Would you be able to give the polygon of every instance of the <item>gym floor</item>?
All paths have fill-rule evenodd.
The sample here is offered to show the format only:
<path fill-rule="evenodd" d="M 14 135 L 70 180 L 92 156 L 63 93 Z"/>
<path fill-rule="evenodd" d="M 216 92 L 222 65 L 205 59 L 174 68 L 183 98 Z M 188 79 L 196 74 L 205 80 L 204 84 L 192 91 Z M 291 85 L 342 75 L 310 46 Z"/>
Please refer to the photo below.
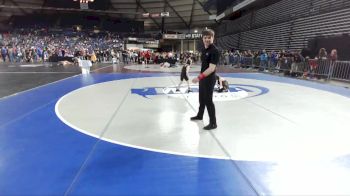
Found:
<path fill-rule="evenodd" d="M 17 65 L 0 64 L 0 71 L 0 195 L 105 195 L 109 194 L 120 195 L 350 195 L 350 133 L 348 129 L 350 125 L 350 90 L 339 86 L 254 72 L 238 71 L 228 67 L 218 67 L 218 71 L 230 84 L 230 92 L 214 94 L 218 126 L 216 130 L 206 131 L 202 129 L 209 121 L 206 111 L 203 121 L 195 122 L 188 120 L 198 112 L 198 85 L 190 84 L 192 92 L 188 93 L 186 84 L 176 93 L 176 87 L 180 81 L 180 67 L 162 68 L 158 65 L 114 65 L 108 64 L 94 65 L 90 75 L 82 75 L 76 66 L 53 66 L 49 64 Z M 191 68 L 191 78 L 199 74 L 199 64 Z"/>

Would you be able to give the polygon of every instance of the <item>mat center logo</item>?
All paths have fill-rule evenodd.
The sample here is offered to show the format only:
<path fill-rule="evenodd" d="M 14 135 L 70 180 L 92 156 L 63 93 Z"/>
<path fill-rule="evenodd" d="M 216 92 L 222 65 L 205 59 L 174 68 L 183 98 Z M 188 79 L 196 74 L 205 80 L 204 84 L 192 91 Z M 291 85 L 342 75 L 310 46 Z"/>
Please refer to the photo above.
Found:
<path fill-rule="evenodd" d="M 197 85 L 190 86 L 190 92 L 187 87 L 188 86 L 184 86 L 178 89 L 174 86 L 166 87 L 148 87 L 133 89 L 131 89 L 131 93 L 141 96 L 147 99 L 152 99 L 153 96 L 162 96 L 166 95 L 172 97 L 181 99 L 190 98 L 198 98 L 199 86 Z M 245 98 L 259 96 L 268 93 L 269 90 L 267 88 L 259 86 L 239 84 L 230 84 L 227 92 L 218 92 L 216 86 L 214 91 L 213 98 L 214 101 L 230 101 L 237 100 Z"/>

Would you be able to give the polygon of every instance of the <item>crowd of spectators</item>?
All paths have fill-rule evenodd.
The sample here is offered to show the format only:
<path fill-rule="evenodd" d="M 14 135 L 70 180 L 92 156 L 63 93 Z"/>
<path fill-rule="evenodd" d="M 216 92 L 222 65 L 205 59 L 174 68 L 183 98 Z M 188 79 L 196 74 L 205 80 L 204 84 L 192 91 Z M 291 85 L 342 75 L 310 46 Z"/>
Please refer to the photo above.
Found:
<path fill-rule="evenodd" d="M 98 33 L 86 32 L 79 32 L 71 30 L 48 30 L 44 28 L 36 28 L 32 29 L 19 29 L 15 30 L 10 33 L 0 34 L 1 59 L 0 62 L 7 62 L 11 63 L 22 62 L 34 63 L 41 62 L 56 62 L 60 60 L 72 59 L 74 57 L 78 57 L 82 59 L 88 59 L 93 62 L 116 62 L 146 64 L 152 63 L 159 64 L 166 62 L 173 65 L 182 61 L 188 56 L 192 57 L 193 62 L 198 62 L 200 54 L 197 52 L 188 51 L 183 53 L 177 52 L 158 52 L 157 50 L 143 49 L 124 49 L 124 41 L 120 38 L 118 34 L 109 32 Z M 323 75 L 332 75 L 338 58 L 336 49 L 331 50 L 329 54 L 325 48 L 321 48 L 317 54 L 313 56 L 309 49 L 299 50 L 291 50 L 267 51 L 264 49 L 256 51 L 248 50 L 226 50 L 221 52 L 220 64 L 227 65 L 231 65 L 238 68 L 256 69 L 266 72 L 282 72 L 286 75 L 296 76 Z"/>
<path fill-rule="evenodd" d="M 122 52 L 122 59 L 123 63 L 127 64 L 131 63 L 136 64 L 149 63 L 160 64 L 164 62 L 168 62 L 171 64 L 175 64 L 179 62 L 182 62 L 186 57 L 187 56 L 191 56 L 193 61 L 196 62 L 199 60 L 199 55 L 198 53 L 194 53 L 191 51 L 186 51 L 182 53 L 178 51 L 174 52 L 160 52 L 153 50 L 125 50 L 123 51 Z"/>
<path fill-rule="evenodd" d="M 83 59 L 92 58 L 96 61 L 106 61 L 111 59 L 113 52 L 119 50 L 123 45 L 123 41 L 120 39 L 118 34 L 107 32 L 94 34 L 96 33 L 66 31 L 49 31 L 46 29 L 18 29 L 9 33 L 1 34 L 0 38 L 1 56 L 2 62 L 7 62 L 11 63 L 20 62 L 27 62 L 34 63 L 39 62 L 54 61 L 58 58 L 71 57 L 79 56 Z"/>
<path fill-rule="evenodd" d="M 199 54 L 195 52 L 158 52 L 157 50 L 145 49 L 124 49 L 124 41 L 120 38 L 118 34 L 109 32 L 98 33 L 84 32 L 79 32 L 71 30 L 48 30 L 44 28 L 33 28 L 31 29 L 19 29 L 15 30 L 10 33 L 0 34 L 0 45 L 1 53 L 0 62 L 17 63 L 27 62 L 27 63 L 50 62 L 57 62 L 61 60 L 70 60 L 74 57 L 91 60 L 93 63 L 98 62 L 122 62 L 126 64 L 133 63 L 153 63 L 160 64 L 164 62 L 175 64 L 183 59 L 190 54 L 195 62 L 199 59 Z"/>
<path fill-rule="evenodd" d="M 301 76 L 305 77 L 311 75 L 315 73 L 319 73 L 319 75 L 331 75 L 333 71 L 335 63 L 338 58 L 336 49 L 333 49 L 329 55 L 325 48 L 321 48 L 317 54 L 313 56 L 309 49 L 297 50 L 291 51 L 293 50 L 266 51 L 265 49 L 257 51 L 246 50 L 244 51 L 234 50 L 230 50 L 222 51 L 221 56 L 221 64 L 226 65 L 230 65 L 237 68 L 258 69 L 259 71 L 270 72 L 282 72 L 286 75 L 297 76 Z"/>

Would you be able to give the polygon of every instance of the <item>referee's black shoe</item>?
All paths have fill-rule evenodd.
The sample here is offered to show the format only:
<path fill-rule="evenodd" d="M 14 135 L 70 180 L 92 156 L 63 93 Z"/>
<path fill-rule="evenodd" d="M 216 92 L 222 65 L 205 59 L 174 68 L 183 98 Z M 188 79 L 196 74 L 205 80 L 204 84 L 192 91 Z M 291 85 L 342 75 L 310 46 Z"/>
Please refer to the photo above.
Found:
<path fill-rule="evenodd" d="M 203 118 L 196 116 L 192 117 L 189 119 L 193 121 L 199 120 L 202 120 Z"/>
<path fill-rule="evenodd" d="M 215 124 L 210 124 L 206 126 L 202 129 L 207 130 L 216 129 L 217 127 L 217 125 Z"/>

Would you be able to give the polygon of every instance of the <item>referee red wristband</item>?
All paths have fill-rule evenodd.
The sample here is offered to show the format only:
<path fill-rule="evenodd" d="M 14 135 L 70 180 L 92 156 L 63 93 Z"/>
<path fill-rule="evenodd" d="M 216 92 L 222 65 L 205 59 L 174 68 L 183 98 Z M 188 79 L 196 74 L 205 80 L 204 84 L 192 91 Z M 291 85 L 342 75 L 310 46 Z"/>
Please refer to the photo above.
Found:
<path fill-rule="evenodd" d="M 205 78 L 206 77 L 202 72 L 201 75 L 200 73 L 198 77 L 196 77 L 200 80 L 199 81 Z"/>

